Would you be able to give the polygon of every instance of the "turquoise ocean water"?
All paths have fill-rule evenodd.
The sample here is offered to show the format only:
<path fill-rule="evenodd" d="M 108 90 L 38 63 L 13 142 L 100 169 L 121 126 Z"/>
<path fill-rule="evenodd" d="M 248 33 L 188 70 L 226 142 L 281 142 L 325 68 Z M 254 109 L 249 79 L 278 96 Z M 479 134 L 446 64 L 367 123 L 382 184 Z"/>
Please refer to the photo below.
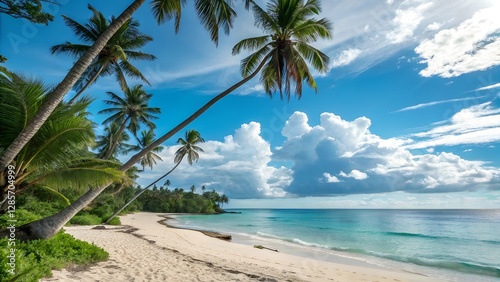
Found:
<path fill-rule="evenodd" d="M 430 277 L 438 277 L 453 281 L 500 281 L 500 210 L 364 210 L 342 209 L 243 209 L 241 214 L 203 215 L 184 215 L 177 218 L 173 224 L 181 226 L 223 232 L 232 234 L 236 242 L 250 244 L 261 243 L 279 250 L 323 260 L 342 262 L 342 260 L 361 261 L 368 264 L 424 274 Z"/>

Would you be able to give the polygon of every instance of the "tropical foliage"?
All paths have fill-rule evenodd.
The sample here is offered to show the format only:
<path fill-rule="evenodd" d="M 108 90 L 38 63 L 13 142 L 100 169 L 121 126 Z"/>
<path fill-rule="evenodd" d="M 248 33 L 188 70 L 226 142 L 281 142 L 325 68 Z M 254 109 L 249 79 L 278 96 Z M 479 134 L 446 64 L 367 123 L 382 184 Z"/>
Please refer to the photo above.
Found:
<path fill-rule="evenodd" d="M 151 61 L 157 58 L 153 55 L 141 52 L 137 50 L 143 47 L 149 42 L 153 40 L 153 38 L 138 31 L 139 23 L 135 19 L 130 19 L 125 22 L 111 38 L 79 79 L 75 85 L 75 89 L 79 92 L 72 98 L 70 102 L 75 101 L 86 88 L 96 81 L 98 77 L 108 76 L 114 74 L 121 87 L 125 92 L 128 87 L 125 79 L 125 75 L 130 77 L 139 79 L 148 84 L 150 83 L 137 68 L 130 63 L 128 59 L 137 60 L 144 60 Z M 53 46 L 51 49 L 52 54 L 66 53 L 77 58 L 82 56 L 108 27 L 115 18 L 113 17 L 109 20 L 105 18 L 103 14 L 90 5 L 87 6 L 93 13 L 87 24 L 83 25 L 68 17 L 63 15 L 64 21 L 83 42 L 91 45 L 77 44 L 69 42 Z"/>
<path fill-rule="evenodd" d="M 123 98 L 112 92 L 107 92 L 111 99 L 103 101 L 112 107 L 99 111 L 100 114 L 111 114 L 111 116 L 104 120 L 104 124 L 116 123 L 120 125 L 118 131 L 116 131 L 115 136 L 116 140 L 112 140 L 110 147 L 104 156 L 104 159 L 109 159 L 115 151 L 115 149 L 120 141 L 123 130 L 127 129 L 135 136 L 140 126 L 145 124 L 149 129 L 153 129 L 157 126 L 151 121 L 159 118 L 154 114 L 158 114 L 161 112 L 160 108 L 154 107 L 149 107 L 148 103 L 152 96 L 152 94 L 148 94 L 142 87 L 142 85 L 137 85 L 131 88 L 126 88 Z"/>
<path fill-rule="evenodd" d="M 301 0 L 272 0 L 268 5 L 266 11 L 257 5 L 253 5 L 253 11 L 255 18 L 255 24 L 264 31 L 267 35 L 242 40 L 233 47 L 233 54 L 238 54 L 245 49 L 255 52 L 243 59 L 240 67 L 242 75 L 246 77 L 253 73 L 262 62 L 266 60 L 260 78 L 266 92 L 271 96 L 278 90 L 282 99 L 284 94 L 290 99 L 291 87 L 295 84 L 294 93 L 300 98 L 302 94 L 302 85 L 303 81 L 316 90 L 317 88 L 314 78 L 309 69 L 308 64 L 321 73 L 328 72 L 329 57 L 309 44 L 319 39 L 331 39 L 330 24 L 326 18 L 319 19 L 311 18 L 321 11 L 319 0 L 309 0 L 305 2 Z"/>
<path fill-rule="evenodd" d="M 88 119 L 86 109 L 91 101 L 87 99 L 83 99 L 72 105 L 60 104 L 40 129 L 15 159 L 15 172 L 14 176 L 17 195 L 34 186 L 49 190 L 58 195 L 69 204 L 69 200 L 59 192 L 62 187 L 70 187 L 81 192 L 92 186 L 101 185 L 109 180 L 120 181 L 126 176 L 118 169 L 118 163 L 96 159 L 93 154 L 86 149 L 94 144 L 93 123 Z M 39 81 L 23 77 L 6 71 L 0 77 L 0 88 L 3 94 L 0 99 L 3 109 L 0 113 L 0 130 L 2 134 L 0 138 L 0 150 L 8 146 L 27 122 L 35 114 L 48 91 L 48 87 Z"/>
<path fill-rule="evenodd" d="M 141 151 L 152 143 L 153 143 L 155 139 L 155 135 L 153 130 L 150 129 L 141 131 L 141 136 L 137 138 L 137 145 L 130 147 L 128 151 Z M 139 162 L 142 167 L 143 172 L 146 166 L 150 167 L 151 170 L 153 167 L 156 163 L 157 160 L 162 161 L 161 157 L 157 153 L 163 152 L 163 146 L 157 146 L 141 158 L 140 162 Z"/>

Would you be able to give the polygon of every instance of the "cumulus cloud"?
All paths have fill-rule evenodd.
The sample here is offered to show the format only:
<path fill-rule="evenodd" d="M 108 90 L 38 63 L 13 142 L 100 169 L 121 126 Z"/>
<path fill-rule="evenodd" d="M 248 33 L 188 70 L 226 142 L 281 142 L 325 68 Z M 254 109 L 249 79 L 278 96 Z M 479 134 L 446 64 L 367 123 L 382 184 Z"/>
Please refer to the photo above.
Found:
<path fill-rule="evenodd" d="M 320 181 L 324 181 L 328 183 L 337 183 L 341 181 L 335 176 L 333 176 L 329 173 L 325 172 L 324 174 L 323 172 L 323 178 L 320 178 Z"/>
<path fill-rule="evenodd" d="M 332 63 L 332 67 L 335 68 L 348 65 L 354 61 L 362 52 L 361 50 L 356 48 L 351 48 L 353 49 L 344 50 L 335 58 L 333 59 Z"/>
<path fill-rule="evenodd" d="M 400 138 L 384 139 L 370 132 L 371 121 L 364 116 L 351 121 L 347 121 L 332 113 L 322 113 L 319 125 L 308 125 L 307 114 L 296 112 L 287 121 L 286 128 L 302 128 L 296 132 L 287 131 L 287 139 L 282 146 L 276 148 L 273 157 L 278 160 L 292 161 L 293 182 L 284 191 L 301 196 L 364 193 L 374 193 L 396 191 L 419 192 L 450 192 L 488 188 L 494 189 L 499 182 L 500 172 L 498 168 L 489 167 L 481 162 L 469 161 L 451 153 L 442 152 L 436 155 L 427 153 L 421 154 L 414 154 L 404 147 L 415 142 L 411 140 Z"/>
<path fill-rule="evenodd" d="M 498 17 L 498 5 L 475 12 L 473 17 L 461 23 L 458 27 L 450 29 L 442 30 L 435 35 L 433 39 L 429 40 L 423 42 L 415 48 L 415 52 L 422 58 L 421 62 L 427 64 L 426 68 L 420 71 L 420 75 L 427 77 L 435 75 L 443 77 L 452 77 L 459 76 L 463 74 L 486 69 L 500 64 L 500 36 L 498 35 L 500 31 L 500 17 Z"/>
<path fill-rule="evenodd" d="M 260 198 L 298 196 L 315 196 L 381 193 L 399 191 L 417 193 L 466 191 L 484 189 L 500 189 L 500 169 L 479 161 L 471 161 L 449 152 L 435 152 L 434 147 L 442 145 L 467 144 L 442 140 L 470 140 L 470 144 L 481 143 L 488 138 L 500 140 L 500 110 L 488 102 L 459 111 L 446 123 L 441 123 L 430 130 L 412 135 L 410 139 L 401 137 L 385 139 L 370 132 L 371 120 L 363 116 L 350 121 L 332 113 L 321 113 L 319 125 L 310 124 L 308 117 L 304 112 L 295 112 L 288 118 L 281 132 L 286 140 L 272 151 L 268 142 L 262 138 L 260 124 L 255 122 L 244 124 L 231 135 L 226 136 L 223 141 L 208 141 L 202 145 L 205 152 L 200 154 L 199 162 L 190 166 L 184 163 L 169 177 L 174 187 L 188 187 L 194 184 L 225 193 L 232 198 Z M 171 168 L 173 157 L 178 146 L 169 146 L 160 154 L 165 161 L 144 177 L 141 184 L 147 184 Z M 290 167 L 276 166 L 279 162 L 291 163 Z M 419 148 L 426 149 L 415 152 Z"/>
<path fill-rule="evenodd" d="M 248 198 L 281 197 L 286 195 L 283 188 L 288 186 L 291 181 L 291 171 L 284 167 L 276 167 L 269 165 L 272 155 L 269 143 L 260 136 L 261 131 L 260 124 L 255 122 L 251 122 L 248 124 L 244 124 L 231 135 L 225 137 L 223 142 L 215 141 L 209 141 L 200 145 L 206 151 L 200 154 L 200 160 L 191 166 L 184 162 L 168 177 L 175 187 L 189 187 L 193 184 L 200 185 L 204 184 L 208 190 L 214 189 L 224 193 L 231 198 Z M 169 146 L 159 155 L 166 161 L 158 165 L 153 172 L 149 172 L 142 179 L 145 185 L 169 170 L 174 165 L 167 160 L 172 160 L 179 146 Z"/>
<path fill-rule="evenodd" d="M 428 131 L 413 134 L 412 137 L 416 139 L 416 142 L 405 146 L 410 149 L 417 149 L 441 146 L 448 146 L 470 144 L 482 144 L 496 142 L 500 141 L 500 110 L 492 105 L 492 102 L 485 103 L 466 108 L 453 115 L 450 119 L 441 123 L 442 125 L 435 127 Z"/>
<path fill-rule="evenodd" d="M 431 31 L 435 31 L 439 30 L 442 26 L 442 24 L 437 22 L 432 22 L 434 23 L 429 24 L 426 29 Z"/>
<path fill-rule="evenodd" d="M 413 36 L 414 32 L 420 24 L 424 18 L 424 14 L 426 10 L 430 8 L 434 4 L 431 2 L 426 2 L 414 7 L 411 7 L 403 9 L 397 9 L 395 13 L 396 15 L 392 21 L 392 23 L 394 30 L 390 31 L 386 36 L 390 42 L 394 44 L 401 43 Z"/>
<path fill-rule="evenodd" d="M 365 173 L 355 169 L 353 169 L 350 173 L 346 174 L 345 172 L 341 171 L 339 175 L 346 178 L 352 178 L 358 180 L 363 180 L 368 178 L 368 175 Z"/>

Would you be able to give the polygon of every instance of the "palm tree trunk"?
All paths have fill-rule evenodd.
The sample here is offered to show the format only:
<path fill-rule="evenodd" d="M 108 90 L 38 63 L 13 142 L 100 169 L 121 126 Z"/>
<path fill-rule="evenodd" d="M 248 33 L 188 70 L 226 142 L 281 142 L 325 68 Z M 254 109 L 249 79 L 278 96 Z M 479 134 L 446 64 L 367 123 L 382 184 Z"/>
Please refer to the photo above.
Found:
<path fill-rule="evenodd" d="M 68 103 L 68 105 L 70 105 L 86 90 L 98 77 L 101 73 L 104 68 L 104 67 L 103 63 L 99 68 L 97 72 L 88 82 Z"/>
<path fill-rule="evenodd" d="M 112 142 L 111 146 L 104 156 L 103 159 L 107 160 L 108 159 L 112 156 L 115 150 L 117 145 L 120 141 L 120 137 L 123 132 L 125 128 L 126 124 L 130 118 L 130 116 L 128 116 L 123 122 L 120 127 L 118 131 L 115 134 L 115 140 L 113 141 Z"/>
<path fill-rule="evenodd" d="M 122 14 L 113 21 L 110 25 L 98 38 L 94 43 L 75 64 L 64 78 L 56 87 L 52 92 L 48 94 L 37 113 L 28 123 L 6 150 L 0 155 L 0 171 L 3 172 L 7 166 L 13 161 L 16 156 L 29 141 L 33 137 L 67 93 L 69 91 L 110 39 L 116 32 L 146 0 L 135 0 L 131 5 L 124 10 Z"/>
<path fill-rule="evenodd" d="M 78 212 L 84 207 L 91 203 L 97 196 L 109 186 L 112 182 L 98 188 L 90 190 L 69 206 L 57 213 L 51 216 L 21 226 L 16 229 L 16 238 L 23 240 L 39 239 L 44 238 L 49 238 L 54 235 Z M 218 101 L 257 75 L 271 55 L 267 55 L 263 60 L 256 70 L 247 77 L 232 86 L 212 99 L 193 114 L 170 131 L 142 150 L 119 168 L 122 171 L 126 171 L 141 159 L 145 155 L 168 139 L 182 129 L 207 110 Z M 6 228 L 0 231 L 0 238 L 7 237 L 10 233 Z"/>
<path fill-rule="evenodd" d="M 155 141 L 146 147 L 127 161 L 120 169 L 126 171 L 136 163 L 144 156 L 156 147 L 160 145 L 189 124 L 210 108 L 214 104 L 235 90 L 258 74 L 270 56 L 270 54 L 263 59 L 261 63 L 255 71 L 251 74 L 232 86 L 227 89 L 213 98 L 189 117 L 167 133 L 159 138 Z"/>
<path fill-rule="evenodd" d="M 123 210 L 128 206 L 142 194 L 149 188 L 158 182 L 162 179 L 167 176 L 173 171 L 180 165 L 181 161 L 179 161 L 172 169 L 162 176 L 144 188 L 136 195 L 122 207 L 110 217 L 106 220 L 104 224 L 107 224 Z"/>

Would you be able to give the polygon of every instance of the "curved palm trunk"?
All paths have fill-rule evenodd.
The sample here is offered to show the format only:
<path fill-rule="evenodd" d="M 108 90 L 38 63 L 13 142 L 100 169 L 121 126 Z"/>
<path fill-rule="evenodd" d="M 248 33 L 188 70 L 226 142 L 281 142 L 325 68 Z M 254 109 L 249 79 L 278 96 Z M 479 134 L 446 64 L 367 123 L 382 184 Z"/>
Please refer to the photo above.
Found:
<path fill-rule="evenodd" d="M 103 191 L 113 182 L 110 182 L 96 189 L 91 189 L 65 209 L 51 216 L 21 226 L 16 229 L 16 238 L 22 240 L 29 240 L 34 239 L 49 238 L 56 234 L 76 213 L 89 204 Z M 125 164 L 120 167 L 120 171 L 126 171 L 136 163 L 144 156 L 158 146 L 178 132 L 202 114 L 218 101 L 226 96 L 257 75 L 271 55 L 267 55 L 263 60 L 256 70 L 250 75 L 213 98 L 193 114 L 170 131 L 146 147 L 130 159 Z M 0 238 L 8 236 L 10 231 L 6 229 L 0 230 Z"/>
<path fill-rule="evenodd" d="M 144 188 L 136 195 L 122 207 L 110 217 L 106 220 L 104 224 L 107 224 L 123 210 L 128 206 L 142 194 L 149 188 L 165 177 L 167 176 L 179 166 L 181 162 L 179 161 L 172 169 L 162 176 Z"/>
<path fill-rule="evenodd" d="M 101 65 L 98 70 L 96 74 L 92 77 L 84 87 L 67 103 L 70 105 L 87 89 L 98 77 L 101 73 L 104 68 L 104 65 Z"/>
<path fill-rule="evenodd" d="M 74 85 L 79 78 L 88 67 L 94 59 L 105 46 L 108 41 L 116 32 L 146 0 L 135 0 L 131 5 L 124 10 L 122 14 L 113 21 L 110 25 L 98 38 L 94 43 L 75 64 L 65 77 L 45 99 L 38 112 L 29 122 L 7 149 L 0 155 L 0 171 L 4 172 L 5 168 L 13 161 L 15 157 L 40 128 L 63 98 Z M 6 176 L 2 173 L 1 178 Z"/>
<path fill-rule="evenodd" d="M 119 169 L 126 171 L 136 163 L 144 156 L 151 151 L 156 147 L 160 145 L 189 124 L 210 108 L 210 107 L 223 98 L 257 75 L 265 64 L 270 55 L 267 55 L 262 61 L 256 70 L 251 74 L 213 98 L 203 106 L 185 120 L 179 124 L 174 128 L 153 142 L 131 158 Z"/>
<path fill-rule="evenodd" d="M 117 145 L 120 141 L 120 137 L 124 130 L 127 122 L 130 118 L 130 116 L 124 120 L 119 129 L 115 135 L 116 136 L 114 142 L 113 140 L 111 146 L 109 149 L 106 153 L 103 159 L 107 160 L 108 159 L 112 156 L 114 151 L 115 151 Z"/>

